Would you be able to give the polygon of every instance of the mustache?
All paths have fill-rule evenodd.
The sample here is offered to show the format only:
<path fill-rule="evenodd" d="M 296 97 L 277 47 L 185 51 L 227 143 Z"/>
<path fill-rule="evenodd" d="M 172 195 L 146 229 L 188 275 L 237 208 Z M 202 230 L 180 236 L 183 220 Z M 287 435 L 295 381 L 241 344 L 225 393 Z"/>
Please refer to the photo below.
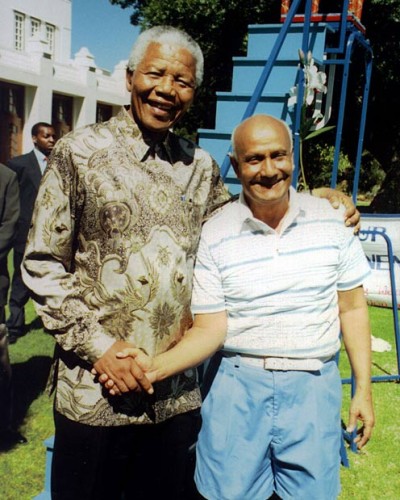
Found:
<path fill-rule="evenodd" d="M 285 173 L 281 173 L 281 175 L 268 176 L 261 176 L 254 179 L 250 181 L 250 185 L 260 185 L 264 187 L 271 187 L 281 181 L 284 181 L 289 178 L 289 175 Z"/>

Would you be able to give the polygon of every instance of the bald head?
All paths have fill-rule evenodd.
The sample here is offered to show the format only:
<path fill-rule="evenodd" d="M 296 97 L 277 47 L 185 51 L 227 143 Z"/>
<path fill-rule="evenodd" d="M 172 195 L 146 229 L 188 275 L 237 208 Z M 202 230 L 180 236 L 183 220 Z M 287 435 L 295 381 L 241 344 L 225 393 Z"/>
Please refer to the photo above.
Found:
<path fill-rule="evenodd" d="M 292 133 L 286 122 L 270 115 L 262 114 L 254 115 L 248 118 L 235 127 L 232 133 L 231 139 L 232 151 L 232 156 L 237 159 L 237 150 L 241 147 L 243 142 L 249 134 L 253 135 L 254 134 L 258 135 L 263 133 L 266 129 L 281 130 L 283 134 L 286 134 L 290 145 L 290 152 L 293 148 Z"/>

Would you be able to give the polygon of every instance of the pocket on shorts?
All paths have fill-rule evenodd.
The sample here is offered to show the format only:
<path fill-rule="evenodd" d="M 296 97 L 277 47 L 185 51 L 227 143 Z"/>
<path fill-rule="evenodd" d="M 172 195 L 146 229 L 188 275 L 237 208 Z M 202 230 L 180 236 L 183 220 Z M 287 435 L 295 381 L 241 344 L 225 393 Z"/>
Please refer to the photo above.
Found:
<path fill-rule="evenodd" d="M 325 437 L 336 436 L 340 430 L 340 416 L 342 397 L 342 385 L 340 375 L 335 362 L 332 361 L 325 364 L 321 372 L 323 375 L 324 385 L 323 390 L 319 392 L 320 398 L 319 405 L 321 417 L 321 431 Z M 325 410 L 329 410 L 326 413 Z"/>
<path fill-rule="evenodd" d="M 213 449 L 215 453 L 229 453 L 229 449 L 227 449 L 227 445 L 230 441 L 233 406 L 235 398 L 234 393 L 236 389 L 235 376 L 231 369 L 224 369 L 225 360 L 222 360 L 220 368 L 202 405 L 201 413 L 202 417 L 202 426 L 199 438 L 205 441 L 208 449 Z"/>

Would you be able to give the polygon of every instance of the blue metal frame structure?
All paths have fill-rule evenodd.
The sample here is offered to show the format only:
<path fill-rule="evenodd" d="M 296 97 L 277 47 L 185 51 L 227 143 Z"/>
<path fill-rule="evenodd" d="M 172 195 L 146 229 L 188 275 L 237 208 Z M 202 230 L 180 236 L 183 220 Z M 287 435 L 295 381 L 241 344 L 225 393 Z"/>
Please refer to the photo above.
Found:
<path fill-rule="evenodd" d="M 361 161 L 372 69 L 373 54 L 369 42 L 365 39 L 364 35 L 347 17 L 349 0 L 344 0 L 341 15 L 340 22 L 328 22 L 333 32 L 339 32 L 339 41 L 337 47 L 328 47 L 325 53 L 335 55 L 344 54 L 344 59 L 335 58 L 324 60 L 324 65 L 343 66 L 343 71 L 336 132 L 335 149 L 331 181 L 331 187 L 336 187 L 340 155 L 340 151 L 346 106 L 347 87 L 350 74 L 351 60 L 356 43 L 365 50 L 365 79 L 362 100 L 362 107 L 360 119 L 360 127 L 358 136 L 354 178 L 352 194 L 354 202 L 356 199 L 361 165 Z M 291 25 L 303 1 L 299 0 L 294 0 L 291 6 L 258 81 L 252 96 L 242 117 L 242 121 L 253 115 Z M 298 85 L 298 94 L 295 114 L 293 135 L 294 139 L 294 164 L 293 185 L 296 186 L 299 172 L 300 138 L 301 106 L 304 94 L 304 76 L 303 71 L 299 70 L 297 81 Z M 306 0 L 303 28 L 302 47 L 304 54 L 308 52 L 310 44 L 310 28 L 312 20 L 311 11 L 312 0 Z M 230 167 L 230 161 L 227 154 L 221 166 L 221 176 L 225 180 Z"/>
<path fill-rule="evenodd" d="M 345 56 L 344 60 L 337 59 L 333 59 L 325 61 L 326 65 L 334 64 L 336 65 L 343 64 L 343 70 L 341 90 L 341 94 L 337 124 L 334 159 L 331 180 L 331 188 L 336 187 L 340 155 L 340 151 L 344 120 L 345 115 L 347 91 L 348 81 L 350 74 L 351 59 L 356 41 L 365 49 L 365 80 L 362 101 L 362 106 L 360 122 L 360 127 L 357 146 L 355 169 L 352 194 L 354 203 L 356 200 L 361 164 L 362 153 L 368 102 L 372 69 L 372 61 L 373 59 L 372 50 L 369 44 L 361 33 L 348 22 L 348 28 L 351 32 L 347 40 Z"/>
<path fill-rule="evenodd" d="M 374 376 L 370 379 L 374 382 L 400 381 L 400 333 L 398 311 L 398 304 L 396 292 L 395 265 L 392 243 L 390 237 L 384 232 L 378 229 L 374 229 L 372 230 L 361 230 L 360 235 L 367 235 L 378 236 L 384 238 L 387 247 L 388 253 L 389 272 L 391 289 L 392 306 L 393 310 L 393 324 L 395 337 L 395 341 L 397 361 L 397 375 L 384 375 Z M 351 383 L 353 378 L 347 378 L 342 380 L 342 383 Z"/>

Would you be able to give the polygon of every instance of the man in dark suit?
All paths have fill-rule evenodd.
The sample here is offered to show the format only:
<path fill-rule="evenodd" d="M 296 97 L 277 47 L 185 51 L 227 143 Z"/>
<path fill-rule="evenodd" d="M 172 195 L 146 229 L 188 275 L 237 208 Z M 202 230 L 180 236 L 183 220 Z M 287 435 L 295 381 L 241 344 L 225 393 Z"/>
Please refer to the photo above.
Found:
<path fill-rule="evenodd" d="M 30 153 L 15 157 L 7 162 L 7 166 L 17 174 L 20 194 L 20 212 L 13 246 L 14 252 L 13 260 L 14 264 L 14 271 L 9 302 L 10 315 L 6 322 L 9 333 L 9 343 L 13 343 L 25 333 L 25 312 L 24 307 L 29 298 L 29 292 L 22 280 L 20 268 L 22 260 L 35 202 L 42 175 L 46 167 L 47 161 L 56 141 L 56 135 L 53 126 L 44 122 L 34 124 L 31 131 L 34 148 Z"/>
<path fill-rule="evenodd" d="M 7 448 L 14 444 L 27 442 L 21 434 L 11 429 L 11 411 L 12 401 L 11 378 L 11 369 L 8 350 L 7 330 L 5 324 L 5 306 L 7 302 L 7 295 L 9 284 L 9 275 L 7 265 L 7 257 L 14 235 L 15 228 L 19 215 L 19 194 L 18 183 L 16 174 L 0 163 L 0 449 Z"/>

